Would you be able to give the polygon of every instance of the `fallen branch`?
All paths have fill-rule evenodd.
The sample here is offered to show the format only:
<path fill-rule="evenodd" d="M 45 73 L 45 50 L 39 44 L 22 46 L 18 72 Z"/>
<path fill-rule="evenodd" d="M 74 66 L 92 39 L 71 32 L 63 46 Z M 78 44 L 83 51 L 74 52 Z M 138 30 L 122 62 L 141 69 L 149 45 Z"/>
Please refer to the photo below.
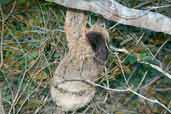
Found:
<path fill-rule="evenodd" d="M 151 30 L 158 32 L 163 32 L 169 34 L 171 34 L 171 19 L 168 17 L 158 13 L 152 12 L 148 10 L 139 10 L 125 7 L 114 0 L 45 0 L 48 1 L 54 2 L 65 7 L 70 8 L 82 10 L 86 11 L 90 11 L 101 15 L 105 18 L 109 20 L 115 21 L 122 24 L 129 25 L 137 27 L 145 28 Z"/>

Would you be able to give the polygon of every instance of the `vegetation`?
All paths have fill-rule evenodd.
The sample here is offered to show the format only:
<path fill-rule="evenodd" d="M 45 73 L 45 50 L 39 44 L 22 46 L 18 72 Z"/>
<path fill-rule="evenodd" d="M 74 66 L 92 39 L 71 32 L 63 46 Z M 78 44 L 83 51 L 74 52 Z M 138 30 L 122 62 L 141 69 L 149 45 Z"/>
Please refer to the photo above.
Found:
<path fill-rule="evenodd" d="M 63 30 L 66 8 L 48 2 L 35 0 L 19 0 L 15 1 L 11 0 L 0 0 L 0 33 L 1 37 L 0 48 L 0 77 L 1 83 L 4 83 L 2 94 L 4 107 L 7 114 L 51 114 L 56 108 L 49 93 L 49 85 L 55 69 L 60 61 L 68 51 L 67 43 L 65 37 L 64 28 Z M 154 103 L 142 98 L 139 96 L 130 92 L 118 92 L 108 91 L 102 88 L 98 88 L 96 95 L 92 102 L 87 106 L 74 113 L 83 114 L 124 114 L 165 114 L 169 112 L 159 104 L 162 104 L 168 107 L 168 110 L 171 106 L 171 81 L 166 75 L 166 73 L 171 74 L 171 36 L 161 33 L 157 33 L 144 29 L 121 25 L 115 23 L 107 20 L 104 20 L 106 26 L 110 34 L 110 38 L 108 44 L 110 54 L 107 62 L 105 71 L 101 74 L 97 83 L 106 87 L 121 89 L 125 89 L 129 86 L 136 92 L 150 99 L 156 99 L 161 103 Z M 151 0 L 147 3 L 141 0 L 125 0 L 120 2 L 130 7 L 136 7 L 140 9 L 146 9 L 153 6 L 158 6 L 159 8 L 154 10 L 155 12 L 159 12 L 165 15 L 171 16 L 169 6 L 171 2 L 168 0 Z M 96 22 L 97 18 L 103 18 L 93 13 L 87 12 L 89 16 L 89 26 Z M 157 66 L 165 72 L 163 73 L 150 64 Z M 161 6 L 168 6 L 166 7 L 159 7 Z"/>

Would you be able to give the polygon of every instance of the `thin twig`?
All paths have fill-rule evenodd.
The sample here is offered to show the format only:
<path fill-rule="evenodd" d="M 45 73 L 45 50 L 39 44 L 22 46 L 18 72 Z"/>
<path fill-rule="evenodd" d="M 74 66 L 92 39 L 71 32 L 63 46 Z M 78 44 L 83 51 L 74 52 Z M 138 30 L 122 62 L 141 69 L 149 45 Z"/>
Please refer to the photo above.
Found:
<path fill-rule="evenodd" d="M 2 25 L 1 23 L 1 30 L 2 28 L 1 32 L 0 45 L 0 69 L 3 65 L 3 39 L 4 35 L 5 23 L 3 11 L 1 6 L 0 5 L 0 10 L 2 21 L 1 20 Z"/>
<path fill-rule="evenodd" d="M 139 89 L 144 81 L 148 73 L 148 71 L 146 71 L 143 76 L 141 80 L 136 89 L 136 90 L 140 90 Z"/>
<path fill-rule="evenodd" d="M 147 62 L 141 62 L 139 63 L 145 64 L 150 66 L 164 75 L 170 79 L 171 79 L 171 74 L 170 74 L 167 72 L 163 70 L 163 69 L 156 65 L 151 64 Z"/>
<path fill-rule="evenodd" d="M 168 38 L 160 47 L 157 51 L 153 57 L 154 60 L 155 58 L 164 46 L 165 44 L 166 46 L 166 44 L 169 40 Z"/>
<path fill-rule="evenodd" d="M 134 94 L 140 97 L 140 98 L 144 98 L 143 99 L 148 101 L 152 103 L 158 104 L 159 105 L 169 112 L 170 114 L 171 112 L 171 110 L 166 106 L 156 99 L 151 99 L 144 96 L 129 88 L 128 87 L 128 91 L 129 91 Z"/>
<path fill-rule="evenodd" d="M 96 83 L 89 80 L 83 80 L 86 82 L 96 87 L 99 87 L 105 90 L 115 92 L 129 92 L 133 93 L 133 94 L 138 96 L 139 97 L 152 103 L 158 104 L 159 105 L 169 112 L 170 114 L 171 112 L 171 110 L 166 106 L 156 99 L 154 99 L 148 98 L 138 93 L 132 89 L 131 88 L 121 89 L 114 89 L 103 86 L 99 84 L 96 84 Z"/>
<path fill-rule="evenodd" d="M 115 54 L 116 58 L 117 57 L 119 65 L 120 68 L 125 81 L 125 82 L 129 88 L 129 84 L 127 78 L 126 78 L 124 70 L 122 66 L 122 63 L 118 55 L 119 54 Z"/>

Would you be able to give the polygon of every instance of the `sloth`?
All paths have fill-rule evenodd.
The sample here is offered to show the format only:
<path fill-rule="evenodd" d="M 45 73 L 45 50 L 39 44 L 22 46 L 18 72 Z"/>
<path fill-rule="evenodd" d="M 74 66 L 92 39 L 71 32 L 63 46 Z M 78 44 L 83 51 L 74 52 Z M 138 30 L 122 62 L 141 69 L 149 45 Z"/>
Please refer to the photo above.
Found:
<path fill-rule="evenodd" d="M 69 52 L 64 58 L 58 66 L 55 72 L 54 76 L 52 80 L 51 93 L 53 99 L 56 103 L 59 108 L 60 106 L 63 111 L 72 111 L 80 108 L 84 106 L 89 103 L 94 96 L 96 91 L 95 87 L 83 81 L 84 80 L 89 80 L 94 82 L 97 80 L 98 76 L 103 70 L 105 63 L 107 59 L 108 53 L 107 47 L 105 42 L 106 40 L 106 36 L 102 34 L 104 33 L 93 31 L 89 31 L 83 36 L 85 36 L 85 40 L 80 41 L 79 44 L 75 50 L 70 50 Z"/>
<path fill-rule="evenodd" d="M 106 42 L 108 38 L 108 32 L 102 27 L 95 24 L 94 26 L 89 29 L 86 28 L 86 15 L 85 17 L 83 13 L 68 11 L 66 15 L 65 28 L 66 36 L 68 43 L 69 51 L 61 61 L 56 69 L 56 70 L 50 84 L 51 85 L 50 90 L 51 95 L 53 100 L 56 104 L 58 108 L 59 109 L 65 112 L 72 111 L 74 111 L 88 104 L 92 99 L 95 96 L 96 90 L 95 86 L 91 85 L 84 80 L 88 80 L 93 82 L 97 81 L 98 77 L 103 71 L 105 66 L 105 62 L 107 58 L 108 54 L 108 52 L 105 41 Z"/>

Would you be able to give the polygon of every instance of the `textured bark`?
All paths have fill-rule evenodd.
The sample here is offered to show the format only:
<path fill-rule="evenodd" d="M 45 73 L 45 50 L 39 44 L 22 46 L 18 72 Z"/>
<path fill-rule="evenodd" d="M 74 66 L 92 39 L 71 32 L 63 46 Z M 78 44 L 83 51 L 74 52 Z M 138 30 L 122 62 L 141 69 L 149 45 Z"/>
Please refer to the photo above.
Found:
<path fill-rule="evenodd" d="M 95 26 L 89 30 L 86 27 L 87 22 L 87 18 L 84 14 L 83 12 L 73 11 L 67 11 L 65 23 L 65 27 L 66 37 L 68 42 L 69 50 L 68 54 L 65 56 L 58 66 L 55 72 L 54 76 L 52 80 L 51 90 L 51 94 L 53 99 L 60 108 L 64 111 L 72 111 L 84 106 L 89 103 L 94 96 L 96 91 L 94 87 L 87 83 L 82 80 L 85 80 L 96 81 L 98 77 L 98 76 L 103 70 L 104 65 L 100 64 L 96 61 L 95 60 L 96 54 L 93 50 L 90 44 L 87 40 L 86 35 L 89 31 L 92 31 L 97 32 L 102 34 L 103 38 L 107 38 L 108 36 L 107 32 L 103 28 L 99 26 Z"/>
<path fill-rule="evenodd" d="M 70 8 L 82 10 L 86 11 L 90 11 L 101 15 L 105 18 L 109 20 L 115 21 L 122 24 L 128 25 L 145 28 L 148 29 L 158 32 L 163 32 L 169 34 L 171 34 L 171 19 L 168 17 L 158 13 L 153 12 L 146 10 L 139 10 L 125 7 L 114 0 L 48 0 L 46 1 L 51 1 L 63 6 Z"/>

